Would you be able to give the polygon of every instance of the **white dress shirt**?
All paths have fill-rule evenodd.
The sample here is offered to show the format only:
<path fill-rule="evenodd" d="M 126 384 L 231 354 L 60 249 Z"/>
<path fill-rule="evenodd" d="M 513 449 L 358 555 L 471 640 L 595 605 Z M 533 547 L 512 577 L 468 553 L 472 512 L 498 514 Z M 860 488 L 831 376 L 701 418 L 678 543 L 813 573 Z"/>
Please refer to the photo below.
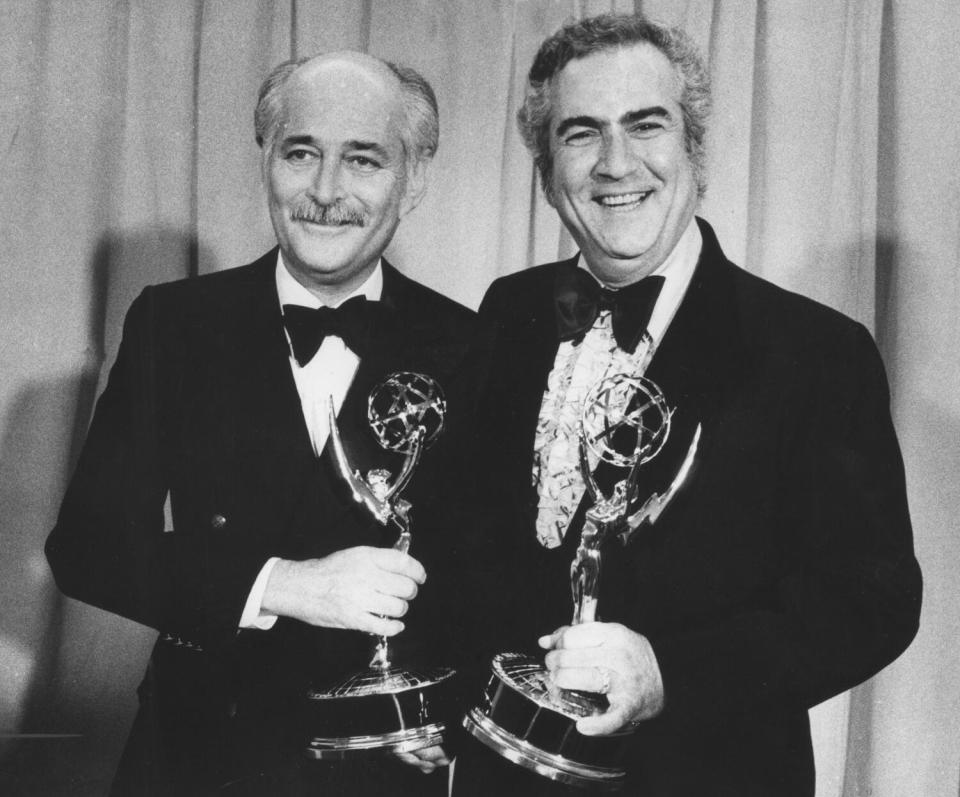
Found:
<path fill-rule="evenodd" d="M 330 433 L 327 409 L 331 397 L 338 415 L 357 369 L 360 359 L 339 337 L 330 335 L 324 338 L 315 356 L 302 367 L 297 363 L 291 348 L 289 354 L 290 365 L 300 399 L 303 414 L 315 454 L 320 457 Z M 270 574 L 278 558 L 272 557 L 265 564 L 254 583 L 241 616 L 239 627 L 267 630 L 276 623 L 276 616 L 262 613 L 260 608 Z M 281 253 L 278 257 L 276 272 L 276 283 L 280 306 L 287 304 L 301 305 L 313 309 L 321 307 L 323 303 L 292 276 L 285 265 Z M 381 298 L 383 283 L 382 266 L 380 262 L 362 286 L 341 301 L 336 306 L 356 296 L 364 296 L 371 301 L 377 301 Z"/>

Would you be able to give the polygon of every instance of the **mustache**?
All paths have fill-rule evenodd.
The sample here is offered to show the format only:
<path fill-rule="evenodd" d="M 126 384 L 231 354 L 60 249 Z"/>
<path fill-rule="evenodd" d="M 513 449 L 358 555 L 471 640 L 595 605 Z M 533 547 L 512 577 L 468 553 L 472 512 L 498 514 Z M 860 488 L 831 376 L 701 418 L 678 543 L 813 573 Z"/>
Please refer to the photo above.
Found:
<path fill-rule="evenodd" d="M 323 225 L 334 226 L 342 226 L 349 225 L 361 227 L 365 226 L 366 216 L 362 211 L 351 208 L 341 202 L 323 205 L 310 202 L 296 205 L 291 213 L 292 220 L 301 220 Z"/>

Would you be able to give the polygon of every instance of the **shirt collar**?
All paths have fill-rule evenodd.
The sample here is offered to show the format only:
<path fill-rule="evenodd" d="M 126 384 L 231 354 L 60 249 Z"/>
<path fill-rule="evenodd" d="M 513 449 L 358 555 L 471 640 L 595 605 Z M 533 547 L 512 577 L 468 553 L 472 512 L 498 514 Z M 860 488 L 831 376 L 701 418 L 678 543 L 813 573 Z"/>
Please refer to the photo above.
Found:
<path fill-rule="evenodd" d="M 293 304 L 313 308 L 321 307 L 325 304 L 293 277 L 287 267 L 283 259 L 282 253 L 278 252 L 276 272 L 276 283 L 280 306 L 287 304 Z M 379 301 L 382 295 L 383 281 L 382 259 L 379 259 L 375 268 L 365 282 L 348 296 L 334 306 L 338 306 L 349 299 L 358 296 L 364 296 L 371 301 Z"/>
<path fill-rule="evenodd" d="M 662 263 L 650 276 L 663 276 L 665 281 L 648 324 L 648 332 L 656 344 L 661 340 L 684 296 L 700 256 L 703 240 L 694 216 L 690 221 L 673 249 Z M 577 261 L 577 266 L 586 270 L 591 274 L 581 252 Z"/>

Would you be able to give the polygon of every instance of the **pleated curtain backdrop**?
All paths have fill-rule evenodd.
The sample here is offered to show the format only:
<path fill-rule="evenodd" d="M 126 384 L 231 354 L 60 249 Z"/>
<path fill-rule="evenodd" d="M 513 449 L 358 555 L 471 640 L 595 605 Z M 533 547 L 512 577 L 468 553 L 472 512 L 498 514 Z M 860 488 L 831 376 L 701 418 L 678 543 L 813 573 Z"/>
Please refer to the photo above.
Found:
<path fill-rule="evenodd" d="M 59 596 L 41 555 L 98 390 L 118 343 L 123 312 L 144 285 L 247 263 L 274 244 L 259 178 L 251 115 L 259 82 L 273 65 L 290 57 L 349 47 L 412 65 L 432 80 L 441 109 L 441 141 L 426 200 L 403 224 L 387 255 L 406 273 L 473 307 L 492 278 L 573 252 L 572 242 L 544 200 L 513 122 L 528 68 L 540 41 L 568 18 L 610 10 L 638 11 L 685 28 L 702 46 L 713 75 L 716 107 L 708 139 L 710 187 L 701 212 L 714 225 L 728 255 L 745 268 L 850 314 L 875 332 L 889 372 L 895 418 L 904 451 L 918 553 L 926 579 L 921 634 L 906 655 L 872 681 L 811 711 L 818 768 L 818 796 L 958 795 L 960 762 L 960 545 L 956 518 L 960 515 L 960 177 L 960 8 L 955 0 L 658 0 L 646 2 L 578 0 L 0 0 L 0 370 L 0 791 L 6 794 L 104 795 L 135 709 L 135 689 L 155 633 Z"/>

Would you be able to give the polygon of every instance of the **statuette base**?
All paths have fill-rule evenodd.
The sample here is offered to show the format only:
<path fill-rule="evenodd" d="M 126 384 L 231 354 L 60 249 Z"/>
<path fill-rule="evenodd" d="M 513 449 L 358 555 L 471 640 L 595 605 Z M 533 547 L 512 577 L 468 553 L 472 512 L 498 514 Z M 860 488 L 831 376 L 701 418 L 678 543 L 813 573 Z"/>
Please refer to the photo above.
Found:
<path fill-rule="evenodd" d="M 447 668 L 412 670 L 391 667 L 383 670 L 371 668 L 356 674 L 328 689 L 309 691 L 307 703 L 307 757 L 320 760 L 339 760 L 358 757 L 370 757 L 386 753 L 409 752 L 442 743 L 447 718 L 453 716 L 454 702 L 451 686 L 454 670 Z"/>
<path fill-rule="evenodd" d="M 577 787 L 614 791 L 622 788 L 627 772 L 622 764 L 629 732 L 600 737 L 584 736 L 575 729 L 577 719 L 602 712 L 606 706 L 606 699 L 601 695 L 550 689 L 543 666 L 533 658 L 513 653 L 494 656 L 493 674 L 487 688 L 484 703 L 474 708 L 464 717 L 463 725 L 474 737 L 507 760 L 552 780 Z"/>

